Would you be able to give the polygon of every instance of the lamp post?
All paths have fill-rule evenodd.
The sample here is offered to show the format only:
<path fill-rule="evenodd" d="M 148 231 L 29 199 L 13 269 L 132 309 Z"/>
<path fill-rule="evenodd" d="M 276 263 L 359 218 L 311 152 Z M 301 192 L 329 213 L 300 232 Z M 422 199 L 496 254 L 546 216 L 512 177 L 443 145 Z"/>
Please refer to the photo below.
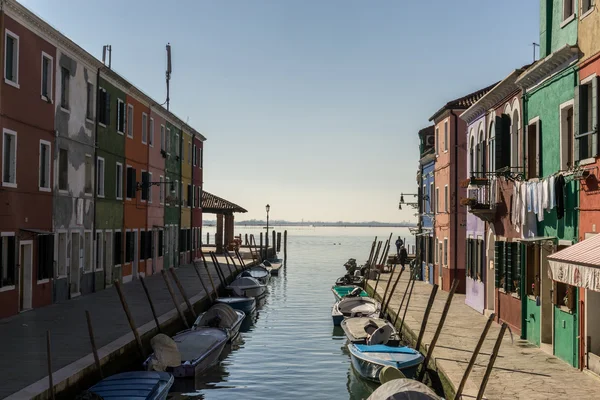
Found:
<path fill-rule="evenodd" d="M 266 214 L 267 220 L 266 218 L 267 223 L 266 230 L 266 253 L 264 259 L 268 258 L 269 239 L 269 235 L 268 231 L 269 227 L 269 216 L 270 206 L 268 203 L 265 208 L 266 210 Z"/>

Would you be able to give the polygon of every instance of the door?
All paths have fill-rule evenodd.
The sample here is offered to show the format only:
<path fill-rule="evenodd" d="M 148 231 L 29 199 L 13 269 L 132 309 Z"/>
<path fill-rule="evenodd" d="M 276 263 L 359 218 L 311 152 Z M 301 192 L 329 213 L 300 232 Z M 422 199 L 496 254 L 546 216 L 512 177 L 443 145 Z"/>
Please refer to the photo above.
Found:
<path fill-rule="evenodd" d="M 132 267 L 133 271 L 132 275 L 135 277 L 139 277 L 139 247 L 138 234 L 138 230 L 134 230 L 133 233 L 133 263 Z"/>
<path fill-rule="evenodd" d="M 80 233 L 76 232 L 71 234 L 71 243 L 70 266 L 70 281 L 69 279 L 70 287 L 70 292 L 71 296 L 76 296 L 80 294 Z"/>
<path fill-rule="evenodd" d="M 20 241 L 20 311 L 25 311 L 32 308 L 33 273 L 32 269 L 32 265 L 33 253 L 32 255 L 33 246 L 32 241 Z"/>
<path fill-rule="evenodd" d="M 105 264 L 104 262 L 105 272 L 105 283 L 107 287 L 111 286 L 113 282 L 113 264 L 114 260 L 113 253 L 113 232 L 107 231 L 105 233 L 104 247 L 104 251 L 105 257 L 104 258 Z"/>
<path fill-rule="evenodd" d="M 488 233 L 487 242 L 487 255 L 486 259 L 488 264 L 486 270 L 484 273 L 486 278 L 485 285 L 486 304 L 485 308 L 491 312 L 494 312 L 495 308 L 495 272 L 494 268 L 495 246 L 495 236 L 491 228 Z"/>

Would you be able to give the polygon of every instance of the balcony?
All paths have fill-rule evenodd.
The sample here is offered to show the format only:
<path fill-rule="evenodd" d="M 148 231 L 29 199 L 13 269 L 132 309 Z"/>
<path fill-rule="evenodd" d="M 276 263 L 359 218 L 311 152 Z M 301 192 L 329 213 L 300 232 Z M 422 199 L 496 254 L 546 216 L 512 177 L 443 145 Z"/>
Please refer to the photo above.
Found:
<path fill-rule="evenodd" d="M 496 209 L 498 196 L 497 193 L 497 183 L 495 178 L 487 179 L 476 178 L 476 183 L 472 183 L 467 190 L 467 197 L 461 200 L 461 204 L 468 207 L 468 211 L 472 214 L 484 221 L 490 223 L 494 221 L 496 217 Z M 476 184 L 476 187 L 472 186 Z"/>

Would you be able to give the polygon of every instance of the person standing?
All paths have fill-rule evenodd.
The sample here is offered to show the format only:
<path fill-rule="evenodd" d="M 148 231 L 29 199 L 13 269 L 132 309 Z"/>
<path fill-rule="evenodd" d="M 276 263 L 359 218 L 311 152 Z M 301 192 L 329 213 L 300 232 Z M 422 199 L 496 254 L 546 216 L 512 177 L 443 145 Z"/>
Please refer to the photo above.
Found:
<path fill-rule="evenodd" d="M 399 257 L 400 253 L 400 250 L 403 244 L 403 242 L 399 236 L 395 243 L 395 244 L 397 248 L 397 254 Z"/>
<path fill-rule="evenodd" d="M 404 270 L 405 264 L 408 258 L 408 254 L 406 249 L 405 246 L 401 245 L 401 247 L 399 251 L 399 262 L 402 268 L 402 270 Z"/>

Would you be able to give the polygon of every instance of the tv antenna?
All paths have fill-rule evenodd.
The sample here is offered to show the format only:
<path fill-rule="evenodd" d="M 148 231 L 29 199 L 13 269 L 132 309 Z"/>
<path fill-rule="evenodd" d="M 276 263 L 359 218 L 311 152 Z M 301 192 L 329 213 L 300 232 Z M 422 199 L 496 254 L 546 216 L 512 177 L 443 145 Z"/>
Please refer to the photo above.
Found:
<path fill-rule="evenodd" d="M 540 45 L 534 42 L 533 44 L 532 42 L 533 50 L 533 62 L 537 61 L 536 60 L 536 47 L 540 47 Z"/>
<path fill-rule="evenodd" d="M 105 45 L 103 46 L 103 50 L 102 61 L 104 65 L 106 65 L 106 61 L 107 51 L 108 53 L 108 68 L 111 69 L 111 45 Z"/>
<path fill-rule="evenodd" d="M 171 56 L 171 46 L 169 42 L 166 46 L 167 58 L 166 79 L 167 94 L 166 101 L 166 107 L 168 112 L 169 110 L 169 105 L 170 99 L 169 95 L 170 91 L 170 87 L 169 85 L 172 71 Z"/>

